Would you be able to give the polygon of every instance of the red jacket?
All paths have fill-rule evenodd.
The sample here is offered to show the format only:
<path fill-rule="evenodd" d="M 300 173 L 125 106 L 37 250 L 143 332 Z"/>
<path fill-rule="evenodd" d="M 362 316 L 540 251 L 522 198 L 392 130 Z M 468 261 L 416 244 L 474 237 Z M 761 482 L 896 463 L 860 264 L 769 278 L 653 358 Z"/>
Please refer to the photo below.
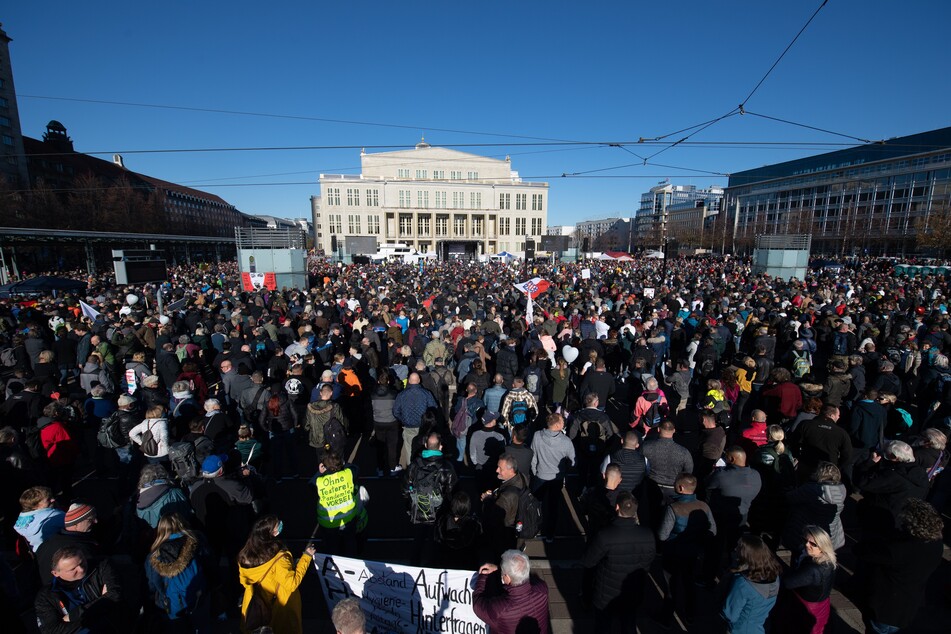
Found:
<path fill-rule="evenodd" d="M 40 428 L 40 438 L 50 464 L 54 466 L 65 466 L 74 463 L 79 453 L 79 445 L 61 422 L 53 421 Z"/>
<path fill-rule="evenodd" d="M 761 447 L 768 443 L 767 432 L 767 422 L 762 422 L 752 421 L 752 426 L 742 431 L 742 436 L 756 444 L 757 447 Z"/>
<path fill-rule="evenodd" d="M 486 582 L 489 575 L 479 574 L 473 596 L 473 612 L 487 624 L 493 634 L 515 634 L 523 631 L 541 634 L 551 634 L 548 596 L 549 592 L 546 582 L 532 575 L 527 582 L 518 586 L 505 586 L 501 593 L 496 593 L 486 596 Z M 493 573 L 495 583 L 501 585 L 497 573 Z M 534 622 L 529 625 L 530 620 Z"/>
<path fill-rule="evenodd" d="M 767 406 L 766 411 L 768 415 L 773 416 L 778 415 L 786 419 L 790 419 L 796 417 L 803 402 L 801 389 L 789 380 L 766 389 L 762 394 L 763 399 Z M 771 422 L 780 423 L 779 419 Z"/>

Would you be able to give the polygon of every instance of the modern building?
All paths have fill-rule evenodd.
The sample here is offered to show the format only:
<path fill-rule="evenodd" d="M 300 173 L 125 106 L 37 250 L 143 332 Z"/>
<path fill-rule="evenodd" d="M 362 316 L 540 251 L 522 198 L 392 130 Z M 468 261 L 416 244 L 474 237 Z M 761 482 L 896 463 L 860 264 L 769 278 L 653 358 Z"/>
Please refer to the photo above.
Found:
<path fill-rule="evenodd" d="M 610 232 L 618 232 L 620 226 L 627 227 L 630 219 L 622 217 L 620 215 L 578 222 L 575 226 L 575 239 L 579 247 L 582 247 L 586 238 L 588 245 L 588 250 L 597 250 L 595 246 L 601 236 Z"/>
<path fill-rule="evenodd" d="M 42 140 L 23 137 L 27 166 L 33 191 L 18 210 L 3 209 L 0 219 L 4 226 L 33 226 L 77 229 L 228 237 L 233 236 L 235 226 L 246 226 L 246 217 L 232 205 L 216 195 L 129 170 L 120 155 L 114 155 L 112 162 L 77 152 L 65 127 L 59 121 L 50 121 Z"/>
<path fill-rule="evenodd" d="M 659 247 L 668 236 L 668 232 L 671 212 L 679 213 L 678 226 L 686 226 L 695 215 L 691 210 L 696 209 L 699 202 L 713 213 L 719 212 L 724 190 L 719 187 L 698 188 L 693 185 L 674 185 L 664 180 L 642 195 L 634 229 L 640 241 L 646 246 Z"/>
<path fill-rule="evenodd" d="M 728 216 L 725 240 L 728 246 L 748 252 L 757 235 L 784 234 L 812 234 L 812 251 L 821 253 L 902 255 L 916 250 L 920 241 L 937 229 L 948 227 L 951 202 L 951 127 L 939 129 L 744 171 L 731 175 L 725 195 L 724 207 Z"/>
<path fill-rule="evenodd" d="M 11 40 L 3 30 L 0 23 L 0 176 L 7 181 L 7 185 L 13 188 L 24 187 L 28 182 L 27 165 L 24 157 L 24 148 L 17 103 L 9 45 Z"/>
<path fill-rule="evenodd" d="M 719 236 L 715 234 L 716 228 L 716 221 L 720 212 L 720 202 L 718 198 L 716 207 L 712 207 L 704 200 L 699 200 L 694 203 L 685 203 L 669 206 L 667 214 L 667 234 L 668 238 L 676 239 L 681 247 L 703 248 L 708 249 L 719 244 Z"/>
<path fill-rule="evenodd" d="M 508 158 L 500 160 L 429 145 L 424 141 L 409 150 L 369 154 L 361 152 L 361 173 L 357 175 L 321 174 L 319 180 L 322 195 L 311 198 L 317 249 L 325 255 L 342 255 L 347 238 L 375 238 L 378 245 L 403 243 L 420 252 L 436 252 L 441 258 L 458 257 L 472 258 L 482 254 L 523 251 L 527 237 L 537 240 L 546 232 L 549 183 L 522 181 Z"/>

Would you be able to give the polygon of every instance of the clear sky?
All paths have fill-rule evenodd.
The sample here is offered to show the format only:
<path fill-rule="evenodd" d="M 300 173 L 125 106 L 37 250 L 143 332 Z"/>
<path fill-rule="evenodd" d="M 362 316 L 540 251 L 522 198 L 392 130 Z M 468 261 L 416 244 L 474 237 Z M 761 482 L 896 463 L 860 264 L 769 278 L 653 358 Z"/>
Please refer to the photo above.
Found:
<path fill-rule="evenodd" d="M 34 0 L 5 3 L 0 18 L 9 37 L 23 134 L 39 138 L 52 118 L 64 123 L 78 151 L 122 152 L 130 169 L 216 193 L 247 213 L 305 218 L 320 173 L 359 173 L 359 147 L 386 146 L 412 147 L 424 134 L 427 142 L 500 158 L 510 154 L 513 168 L 525 179 L 550 181 L 549 224 L 572 224 L 580 219 L 633 214 L 642 192 L 666 177 L 679 184 L 725 185 L 726 178 L 671 167 L 726 173 L 839 148 L 833 146 L 778 145 L 774 142 L 852 144 L 852 140 L 748 115 L 734 115 L 693 136 L 690 141 L 731 143 L 672 147 L 651 160 L 664 166 L 641 164 L 664 145 L 602 146 L 525 145 L 558 140 L 620 142 L 654 138 L 726 114 L 743 101 L 822 1 L 702 0 L 675 2 L 593 1 L 379 2 L 249 1 L 75 2 Z M 888 138 L 951 125 L 948 33 L 951 3 L 941 0 L 830 0 L 746 105 L 749 111 L 867 139 Z M 353 145 L 350 149 L 287 149 L 193 153 L 131 153 L 135 150 Z M 95 100 L 277 115 L 259 116 L 70 101 Z M 634 164 L 577 177 L 563 175 Z"/>

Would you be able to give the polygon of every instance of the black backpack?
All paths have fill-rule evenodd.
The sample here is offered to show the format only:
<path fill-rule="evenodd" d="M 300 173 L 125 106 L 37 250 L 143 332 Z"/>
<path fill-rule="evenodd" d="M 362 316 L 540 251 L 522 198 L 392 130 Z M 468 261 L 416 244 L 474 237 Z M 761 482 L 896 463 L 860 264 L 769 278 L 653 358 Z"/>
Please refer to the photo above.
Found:
<path fill-rule="evenodd" d="M 47 456 L 45 448 L 43 447 L 40 429 L 34 424 L 29 427 L 25 435 L 24 443 L 26 447 L 27 451 L 31 458 L 38 460 L 45 459 Z"/>
<path fill-rule="evenodd" d="M 107 417 L 101 420 L 100 426 L 97 435 L 97 440 L 99 445 L 104 448 L 111 449 L 122 447 L 128 444 L 128 439 L 123 437 L 122 431 L 120 426 L 118 410 Z"/>
<path fill-rule="evenodd" d="M 330 416 L 332 417 L 323 424 L 323 437 L 325 450 L 332 451 L 342 458 L 345 458 L 344 453 L 346 449 L 347 439 L 346 431 L 343 425 L 335 416 Z"/>
<path fill-rule="evenodd" d="M 651 404 L 649 409 L 642 417 L 643 424 L 648 428 L 653 428 L 657 426 L 662 422 L 663 418 L 669 415 L 669 407 L 667 403 L 661 403 L 659 398 Z"/>
<path fill-rule="evenodd" d="M 415 524 L 426 524 L 433 523 L 444 501 L 443 492 L 441 484 L 442 476 L 440 465 L 436 463 L 423 465 L 416 472 L 414 480 L 409 487 L 409 496 L 410 504 L 409 513 L 411 521 Z"/>
<path fill-rule="evenodd" d="M 536 537 L 539 533 L 541 528 L 542 514 L 542 509 L 541 502 L 526 488 L 519 490 L 518 505 L 516 517 L 516 531 L 519 537 L 523 539 L 530 539 Z"/>
<path fill-rule="evenodd" d="M 169 448 L 168 456 L 173 473 L 184 483 L 189 483 L 197 479 L 199 474 L 199 465 L 197 460 L 195 446 L 192 442 L 183 441 L 172 443 Z"/>
<path fill-rule="evenodd" d="M 145 455 L 149 457 L 153 457 L 157 456 L 159 449 L 158 442 L 152 431 L 152 424 L 148 424 L 146 431 L 142 433 L 140 448 Z"/>

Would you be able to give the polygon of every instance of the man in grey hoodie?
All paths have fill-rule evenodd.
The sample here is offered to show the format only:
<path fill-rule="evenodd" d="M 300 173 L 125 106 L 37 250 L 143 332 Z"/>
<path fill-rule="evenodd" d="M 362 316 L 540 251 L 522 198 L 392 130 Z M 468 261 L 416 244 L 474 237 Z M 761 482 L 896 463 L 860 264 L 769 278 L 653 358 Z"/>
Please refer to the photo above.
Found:
<path fill-rule="evenodd" d="M 532 464 L 533 477 L 532 490 L 541 501 L 543 506 L 542 531 L 546 543 L 552 543 L 557 516 L 555 511 L 563 486 L 567 470 L 575 465 L 575 452 L 574 445 L 564 432 L 565 424 L 563 416 L 557 412 L 548 415 L 546 428 L 535 434 L 532 440 L 532 449 L 534 453 Z"/>

